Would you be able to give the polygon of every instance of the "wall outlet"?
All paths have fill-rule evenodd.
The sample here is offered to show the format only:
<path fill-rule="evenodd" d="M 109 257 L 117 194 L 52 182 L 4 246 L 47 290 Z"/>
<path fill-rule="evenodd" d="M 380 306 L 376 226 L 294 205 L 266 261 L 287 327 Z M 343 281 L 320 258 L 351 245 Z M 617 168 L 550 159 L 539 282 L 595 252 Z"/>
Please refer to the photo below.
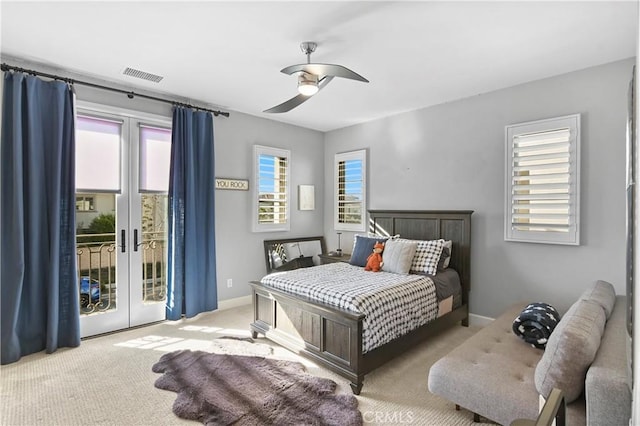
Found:
<path fill-rule="evenodd" d="M 233 284 L 233 282 L 231 278 L 227 279 L 227 286 L 228 288 L 232 288 Z"/>

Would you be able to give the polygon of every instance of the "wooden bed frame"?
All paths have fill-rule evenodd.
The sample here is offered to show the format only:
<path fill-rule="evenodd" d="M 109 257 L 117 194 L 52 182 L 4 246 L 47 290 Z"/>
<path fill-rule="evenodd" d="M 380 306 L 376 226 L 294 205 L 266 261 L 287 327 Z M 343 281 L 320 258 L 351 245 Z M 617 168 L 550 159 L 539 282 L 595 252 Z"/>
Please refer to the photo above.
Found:
<path fill-rule="evenodd" d="M 357 396 L 362 388 L 365 374 L 409 349 L 429 336 L 461 322 L 463 326 L 468 326 L 468 296 L 470 288 L 470 259 L 471 211 L 389 211 L 375 210 L 370 212 L 370 229 L 394 235 L 399 234 L 402 238 L 426 240 L 442 238 L 453 242 L 450 266 L 459 272 L 462 285 L 462 306 L 405 335 L 366 353 L 362 353 L 363 315 L 351 312 L 332 306 L 316 302 L 278 290 L 267 287 L 256 281 L 251 282 L 254 316 L 254 321 L 250 326 L 254 339 L 260 334 L 290 350 L 305 356 L 349 380 L 353 391 Z"/>

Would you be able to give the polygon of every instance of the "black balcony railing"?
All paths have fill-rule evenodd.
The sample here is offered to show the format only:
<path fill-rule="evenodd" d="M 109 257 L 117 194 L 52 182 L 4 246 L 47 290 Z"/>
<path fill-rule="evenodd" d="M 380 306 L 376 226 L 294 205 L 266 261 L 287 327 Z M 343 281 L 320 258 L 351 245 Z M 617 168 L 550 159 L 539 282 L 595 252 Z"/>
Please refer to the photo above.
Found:
<path fill-rule="evenodd" d="M 116 308 L 117 299 L 116 294 L 117 285 L 116 262 L 117 245 L 115 239 L 115 233 L 103 234 L 77 234 L 77 252 L 78 284 L 80 295 L 80 309 L 82 314 L 88 314 L 108 311 Z M 166 239 L 163 232 L 148 232 L 142 234 L 142 240 L 137 249 L 142 251 L 142 300 L 147 303 L 165 300 L 166 296 Z"/>

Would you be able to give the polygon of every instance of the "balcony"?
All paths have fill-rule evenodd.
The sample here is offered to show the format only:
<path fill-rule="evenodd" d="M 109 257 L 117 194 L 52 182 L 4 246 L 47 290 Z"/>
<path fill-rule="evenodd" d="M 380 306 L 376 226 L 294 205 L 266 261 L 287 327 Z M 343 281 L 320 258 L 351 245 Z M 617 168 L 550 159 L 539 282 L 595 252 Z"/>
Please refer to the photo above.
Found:
<path fill-rule="evenodd" d="M 80 314 L 91 314 L 116 309 L 117 276 L 116 271 L 116 252 L 120 249 L 116 242 L 115 233 L 105 233 L 101 234 L 78 234 L 76 246 L 78 274 L 78 287 L 80 295 Z M 164 232 L 142 232 L 142 241 L 137 248 L 141 250 L 142 264 L 142 298 L 145 303 L 159 302 L 166 300 L 166 238 Z"/>

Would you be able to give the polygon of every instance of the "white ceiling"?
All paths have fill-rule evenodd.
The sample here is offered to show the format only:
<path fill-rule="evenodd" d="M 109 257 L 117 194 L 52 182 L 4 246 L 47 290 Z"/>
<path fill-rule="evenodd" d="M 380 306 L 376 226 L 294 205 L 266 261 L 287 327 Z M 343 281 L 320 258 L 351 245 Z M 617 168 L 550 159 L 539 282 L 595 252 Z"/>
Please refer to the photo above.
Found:
<path fill-rule="evenodd" d="M 359 1 L 299 2 L 215 2 L 93 2 L 15 2 L 1 1 L 1 54 L 126 84 L 130 87 L 170 94 L 227 109 L 323 131 L 330 130 L 629 57 L 635 56 L 638 26 L 638 0 L 597 2 L 515 1 L 483 1 L 363 2 Z M 316 41 L 319 46 L 311 61 L 341 64 L 371 80 L 368 84 L 336 78 L 316 96 L 286 114 L 266 114 L 261 112 L 296 95 L 296 78 L 279 72 L 283 67 L 306 61 L 298 45 L 306 40 Z M 165 77 L 160 83 L 152 83 L 121 74 L 127 66 Z"/>

